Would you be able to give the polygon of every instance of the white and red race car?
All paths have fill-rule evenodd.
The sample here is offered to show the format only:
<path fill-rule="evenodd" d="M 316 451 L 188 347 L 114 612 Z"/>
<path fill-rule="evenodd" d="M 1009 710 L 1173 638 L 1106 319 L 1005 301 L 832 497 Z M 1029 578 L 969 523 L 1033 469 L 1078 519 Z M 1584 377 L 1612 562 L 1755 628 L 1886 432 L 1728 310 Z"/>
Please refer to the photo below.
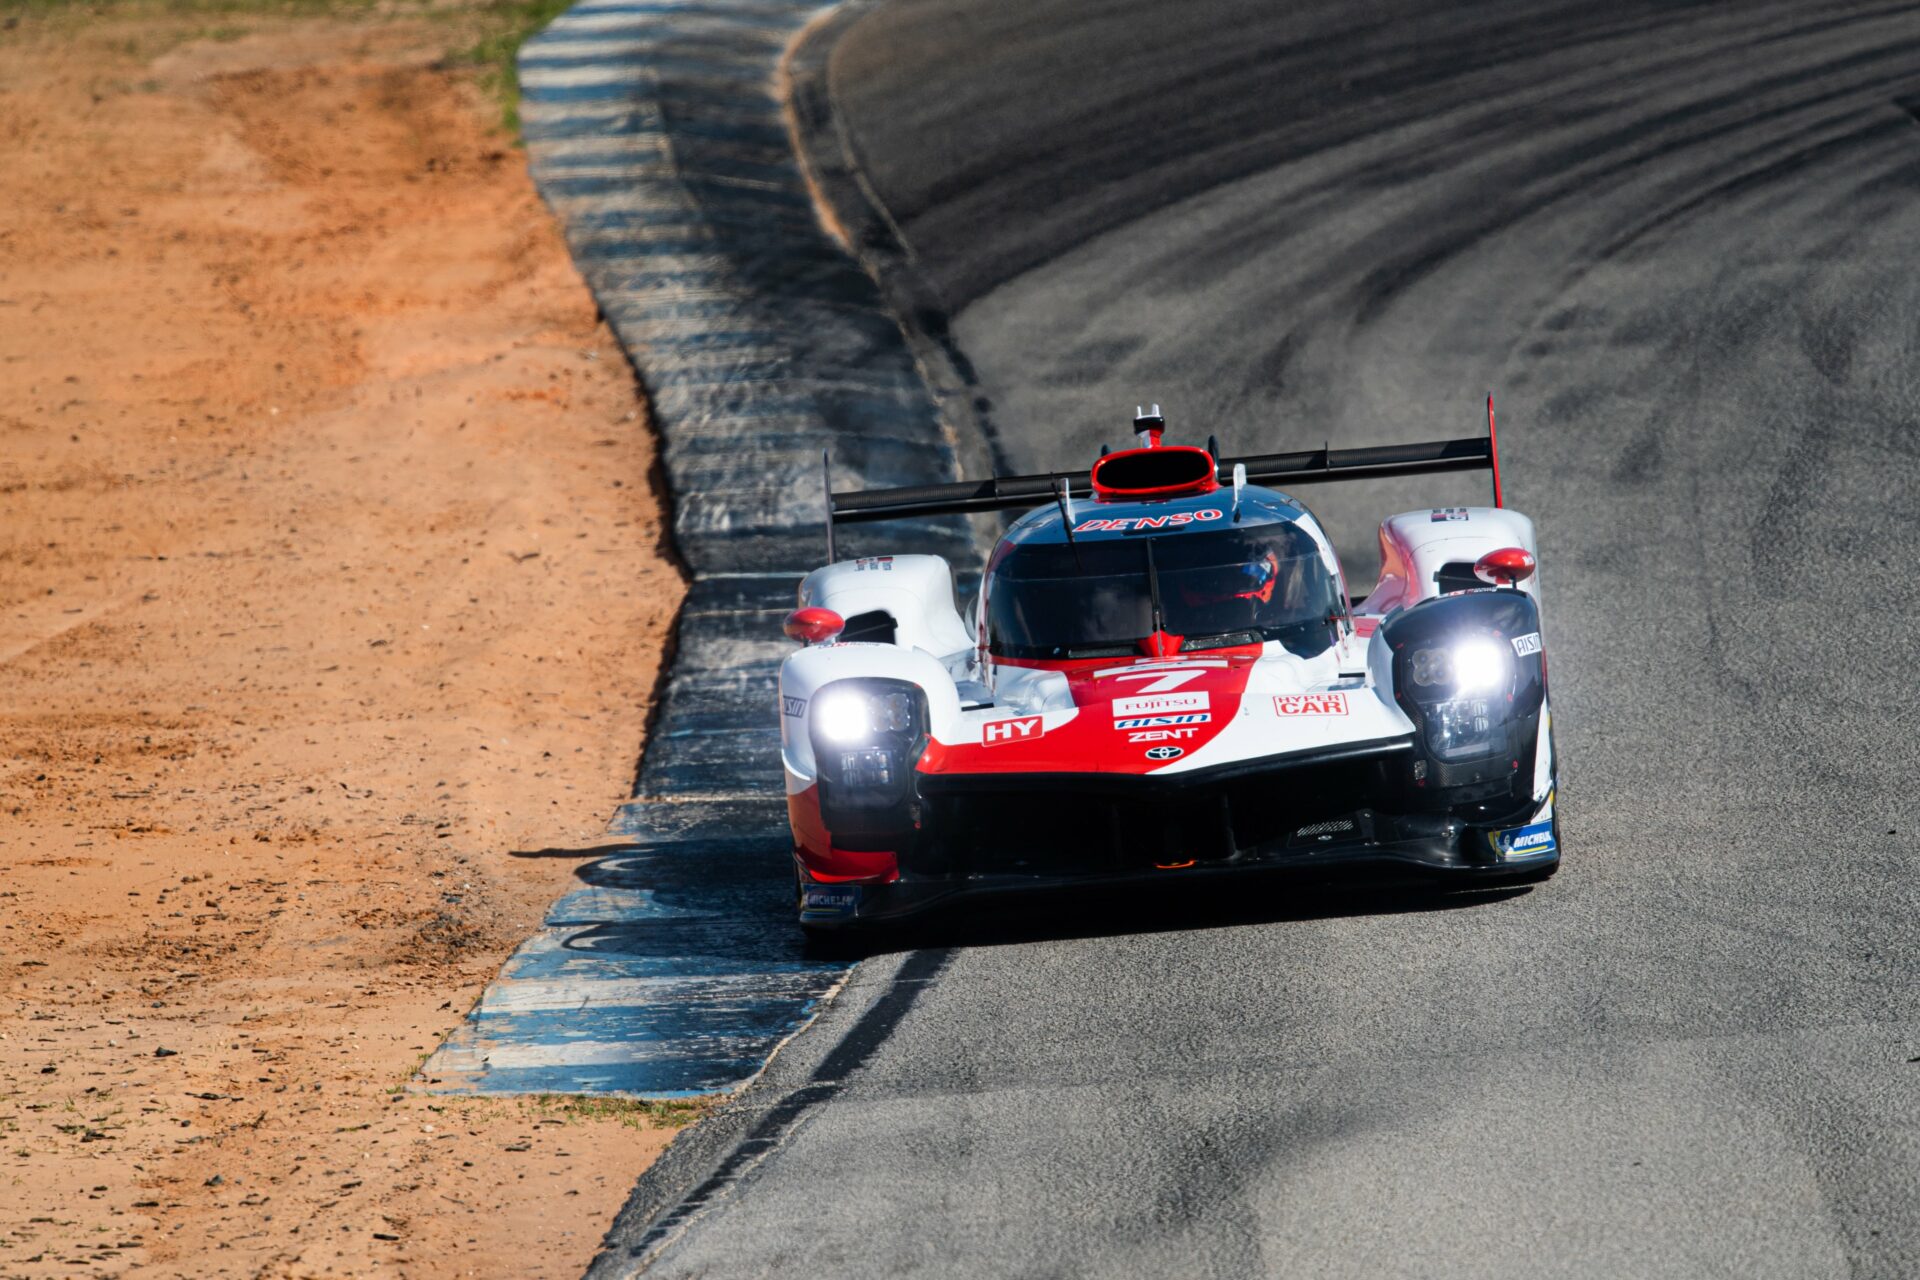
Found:
<path fill-rule="evenodd" d="M 1285 868 L 1327 878 L 1424 878 L 1481 884 L 1545 878 L 1560 862 L 1553 753 L 1533 522 L 1501 504 L 1496 437 L 1216 460 L 1213 448 L 1163 445 L 1158 406 L 1136 418 L 1140 447 L 1103 455 L 1088 472 L 915 489 L 829 494 L 829 560 L 834 522 L 1036 507 L 1009 527 L 990 556 L 969 621 L 956 609 L 951 568 L 936 555 L 891 555 L 831 563 L 805 577 L 786 634 L 804 643 L 779 672 L 783 756 L 802 926 L 824 930 L 893 920 L 963 894 L 1064 884 L 1149 881 Z M 1460 470 L 1492 470 L 1494 506 L 1419 509 L 1381 524 L 1382 575 L 1369 596 L 1351 600 L 1331 541 L 1300 501 L 1249 480 L 1296 483 Z"/>

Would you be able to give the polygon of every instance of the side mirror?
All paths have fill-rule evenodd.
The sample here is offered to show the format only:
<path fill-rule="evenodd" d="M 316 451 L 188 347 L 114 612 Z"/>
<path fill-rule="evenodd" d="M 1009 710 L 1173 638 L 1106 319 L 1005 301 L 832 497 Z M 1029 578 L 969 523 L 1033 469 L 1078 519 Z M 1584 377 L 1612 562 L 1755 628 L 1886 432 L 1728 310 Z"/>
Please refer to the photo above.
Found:
<path fill-rule="evenodd" d="M 1489 552 L 1475 563 L 1474 572 L 1479 579 L 1490 584 L 1513 586 L 1533 575 L 1537 566 L 1535 557 L 1523 548 L 1509 547 Z"/>
<path fill-rule="evenodd" d="M 841 634 L 845 627 L 845 619 L 835 611 L 821 607 L 805 607 L 790 613 L 785 621 L 783 629 L 786 636 L 803 644 L 811 645 L 831 642 Z"/>

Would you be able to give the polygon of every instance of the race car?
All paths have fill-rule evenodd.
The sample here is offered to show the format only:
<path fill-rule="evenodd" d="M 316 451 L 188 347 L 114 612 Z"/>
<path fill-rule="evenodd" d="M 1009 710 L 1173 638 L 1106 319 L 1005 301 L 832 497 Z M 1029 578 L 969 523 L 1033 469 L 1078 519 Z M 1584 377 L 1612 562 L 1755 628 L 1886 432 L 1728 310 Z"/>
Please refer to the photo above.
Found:
<path fill-rule="evenodd" d="M 1320 878 L 1413 879 L 1480 885 L 1543 879 L 1559 866 L 1554 754 L 1533 522 L 1503 504 L 1490 400 L 1488 436 L 1423 444 L 1216 459 L 1217 448 L 1166 444 L 1159 406 L 1135 414 L 1136 447 L 1103 454 L 1089 471 L 900 490 L 826 493 L 829 560 L 836 523 L 1033 507 L 998 537 L 967 618 L 956 609 L 953 571 L 942 557 L 918 554 L 868 556 L 832 563 L 805 576 L 784 631 L 801 644 L 778 673 L 783 757 L 801 926 L 815 932 L 892 922 L 960 896 L 1068 884 L 1129 884 L 1285 870 Z M 1467 470 L 1492 471 L 1493 506 L 1435 507 L 1391 516 L 1379 526 L 1382 572 L 1368 596 L 1351 598 L 1331 541 L 1306 505 L 1272 485 Z"/>

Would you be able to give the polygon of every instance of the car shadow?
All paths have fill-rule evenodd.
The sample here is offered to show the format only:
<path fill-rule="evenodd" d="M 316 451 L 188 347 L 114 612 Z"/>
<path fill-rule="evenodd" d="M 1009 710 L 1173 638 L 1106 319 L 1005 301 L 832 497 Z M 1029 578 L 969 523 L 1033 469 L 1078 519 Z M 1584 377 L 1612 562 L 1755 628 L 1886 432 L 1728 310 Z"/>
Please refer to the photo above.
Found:
<path fill-rule="evenodd" d="M 1271 872 L 1124 886 L 1057 886 L 957 900 L 903 924 L 804 937 L 794 921 L 789 856 L 783 843 L 748 835 L 660 844 L 629 840 L 514 852 L 513 857 L 581 859 L 574 873 L 584 887 L 639 896 L 626 907 L 590 900 L 570 919 L 563 898 L 547 924 L 569 930 L 566 949 L 630 955 L 702 954 L 726 967 L 751 963 L 756 954 L 776 966 L 808 961 L 844 963 L 878 955 L 932 948 L 1000 946 L 1304 922 L 1316 920 L 1467 910 L 1526 896 L 1533 886 L 1521 883 L 1464 890 L 1447 884 L 1307 881 Z"/>
<path fill-rule="evenodd" d="M 1446 885 L 1289 883 L 1283 877 L 1255 874 L 1153 888 L 1050 888 L 953 903 L 912 922 L 860 934 L 810 940 L 809 953 L 850 959 L 927 948 L 987 947 L 1305 922 L 1317 920 L 1467 910 L 1523 897 L 1532 892 L 1532 885 L 1518 884 L 1464 890 Z"/>

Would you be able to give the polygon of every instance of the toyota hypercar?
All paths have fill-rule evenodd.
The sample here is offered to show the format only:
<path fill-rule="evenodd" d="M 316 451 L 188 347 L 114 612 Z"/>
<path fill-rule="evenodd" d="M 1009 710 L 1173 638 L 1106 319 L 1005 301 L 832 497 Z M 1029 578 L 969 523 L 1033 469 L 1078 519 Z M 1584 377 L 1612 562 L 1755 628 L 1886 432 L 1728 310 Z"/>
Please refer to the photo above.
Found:
<path fill-rule="evenodd" d="M 1104 454 L 1089 471 L 904 490 L 828 493 L 829 560 L 835 522 L 1030 508 L 998 538 L 966 615 L 959 612 L 949 563 L 931 554 L 872 555 L 828 564 L 804 577 L 786 633 L 802 643 L 779 671 L 782 747 L 801 925 L 817 931 L 892 921 L 961 895 L 1066 884 L 1117 884 L 1285 870 L 1325 879 L 1420 879 L 1477 885 L 1542 879 L 1559 866 L 1556 778 L 1534 525 L 1501 501 L 1496 435 L 1482 438 L 1217 460 L 1216 449 L 1165 444 L 1158 406 L 1135 418 L 1138 446 Z M 1494 505 L 1434 507 L 1390 516 L 1379 527 L 1381 575 L 1369 595 L 1351 598 L 1333 545 L 1306 505 L 1273 485 L 1462 470 L 1491 470 Z"/>

